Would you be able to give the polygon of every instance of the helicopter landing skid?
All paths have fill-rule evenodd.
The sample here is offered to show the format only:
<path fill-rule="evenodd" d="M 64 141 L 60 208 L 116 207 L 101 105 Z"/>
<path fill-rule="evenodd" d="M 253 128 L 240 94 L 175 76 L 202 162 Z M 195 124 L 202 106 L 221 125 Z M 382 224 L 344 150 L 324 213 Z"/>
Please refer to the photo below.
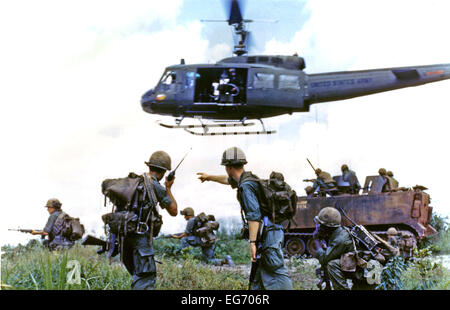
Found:
<path fill-rule="evenodd" d="M 203 125 L 195 127 L 190 128 L 195 128 L 203 127 L 204 131 L 203 133 L 197 132 L 189 129 L 189 128 L 185 128 L 184 130 L 194 135 L 207 136 L 211 136 L 234 135 L 265 135 L 272 134 L 276 133 L 276 130 L 266 130 L 262 120 L 260 120 L 263 130 L 257 131 L 241 131 L 229 132 L 225 131 L 221 132 L 208 132 L 209 127 L 220 127 L 224 128 L 231 127 L 245 127 L 250 125 L 254 125 L 254 123 L 245 123 L 245 120 L 237 123 L 235 122 L 226 122 L 218 124 L 207 125 Z"/>

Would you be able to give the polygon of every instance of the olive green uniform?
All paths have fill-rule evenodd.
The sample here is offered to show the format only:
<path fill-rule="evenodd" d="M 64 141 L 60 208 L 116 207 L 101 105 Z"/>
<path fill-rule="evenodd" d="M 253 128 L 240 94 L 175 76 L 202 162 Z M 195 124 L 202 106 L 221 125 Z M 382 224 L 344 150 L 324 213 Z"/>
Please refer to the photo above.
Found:
<path fill-rule="evenodd" d="M 347 230 L 345 230 L 341 225 L 332 232 L 327 242 L 328 246 L 325 250 L 321 248 L 316 252 L 315 256 L 319 261 L 322 267 L 325 268 L 332 283 L 334 289 L 339 290 L 349 290 L 345 274 L 342 270 L 340 264 L 340 259 L 341 255 L 350 252 L 354 251 L 352 238 Z"/>

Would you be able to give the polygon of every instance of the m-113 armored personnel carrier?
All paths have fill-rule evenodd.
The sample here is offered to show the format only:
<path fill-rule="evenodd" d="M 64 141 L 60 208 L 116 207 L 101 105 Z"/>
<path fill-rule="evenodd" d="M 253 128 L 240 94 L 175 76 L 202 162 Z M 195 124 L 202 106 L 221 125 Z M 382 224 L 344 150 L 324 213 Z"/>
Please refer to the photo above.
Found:
<path fill-rule="evenodd" d="M 425 192 L 426 188 L 422 186 L 416 186 L 412 188 L 400 188 L 393 191 L 383 192 L 381 185 L 378 181 L 380 176 L 367 176 L 362 194 L 344 194 L 321 197 L 317 195 L 301 196 L 298 201 L 296 215 L 289 225 L 285 222 L 285 251 L 290 255 L 314 254 L 316 250 L 315 244 L 312 239 L 312 234 L 315 229 L 314 218 L 322 208 L 339 205 L 349 217 L 359 224 L 364 226 L 371 232 L 381 237 L 386 237 L 386 230 L 390 227 L 395 227 L 403 237 L 411 238 L 416 242 L 428 236 L 435 235 L 436 231 L 430 224 L 433 209 L 430 205 L 430 196 Z M 343 225 L 349 226 L 352 224 L 343 216 Z"/>

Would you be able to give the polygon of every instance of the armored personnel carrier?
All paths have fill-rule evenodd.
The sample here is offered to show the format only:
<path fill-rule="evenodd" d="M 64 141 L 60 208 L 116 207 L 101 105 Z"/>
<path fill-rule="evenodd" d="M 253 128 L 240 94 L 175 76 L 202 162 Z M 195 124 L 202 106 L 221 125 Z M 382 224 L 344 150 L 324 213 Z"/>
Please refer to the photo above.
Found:
<path fill-rule="evenodd" d="M 321 196 L 317 194 L 299 197 L 296 214 L 291 224 L 285 223 L 285 250 L 288 255 L 301 255 L 305 254 L 312 255 L 316 252 L 315 244 L 312 239 L 312 234 L 315 229 L 314 218 L 322 208 L 339 205 L 349 217 L 359 224 L 364 226 L 371 232 L 381 237 L 386 237 L 386 232 L 389 227 L 395 227 L 402 237 L 411 239 L 415 242 L 419 241 L 425 237 L 435 234 L 436 230 L 430 225 L 432 210 L 430 203 L 430 196 L 424 191 L 428 188 L 418 185 L 411 188 L 399 188 L 387 191 L 383 189 L 383 180 L 378 176 L 368 176 L 361 194 L 338 194 L 345 191 L 345 184 L 340 183 L 337 177 L 333 177 L 337 182 L 340 191 L 334 196 Z M 351 224 L 344 216 L 342 225 L 351 226 Z"/>

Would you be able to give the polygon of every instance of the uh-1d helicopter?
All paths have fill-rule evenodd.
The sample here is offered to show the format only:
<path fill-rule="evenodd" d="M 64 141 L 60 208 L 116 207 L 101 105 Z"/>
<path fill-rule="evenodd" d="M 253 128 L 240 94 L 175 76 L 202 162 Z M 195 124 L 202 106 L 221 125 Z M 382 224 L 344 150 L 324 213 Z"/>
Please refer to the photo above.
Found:
<path fill-rule="evenodd" d="M 160 123 L 161 126 L 172 128 L 182 128 L 195 135 L 258 134 L 271 134 L 277 131 L 265 129 L 261 119 L 296 112 L 308 112 L 311 104 L 346 99 L 443 80 L 450 78 L 450 64 L 442 64 L 422 66 L 391 68 L 357 71 L 351 71 L 310 74 L 304 73 L 305 63 L 303 58 L 296 55 L 291 56 L 269 55 L 247 55 L 247 42 L 249 33 L 246 29 L 247 24 L 254 21 L 242 18 L 238 0 L 231 0 L 229 19 L 225 21 L 234 28 L 234 33 L 238 41 L 233 52 L 235 56 L 223 59 L 214 64 L 185 64 L 183 58 L 180 64 L 167 67 L 157 86 L 144 94 L 141 99 L 141 107 L 148 113 L 178 117 L 173 125 Z M 263 130 L 257 131 L 225 132 L 208 132 L 211 127 L 249 126 L 255 124 L 246 122 L 252 119 L 259 119 Z M 198 118 L 202 124 L 196 125 L 180 125 L 185 117 Z M 216 123 L 204 124 L 201 120 L 212 120 Z M 203 132 L 195 132 L 193 128 L 203 128 Z"/>

